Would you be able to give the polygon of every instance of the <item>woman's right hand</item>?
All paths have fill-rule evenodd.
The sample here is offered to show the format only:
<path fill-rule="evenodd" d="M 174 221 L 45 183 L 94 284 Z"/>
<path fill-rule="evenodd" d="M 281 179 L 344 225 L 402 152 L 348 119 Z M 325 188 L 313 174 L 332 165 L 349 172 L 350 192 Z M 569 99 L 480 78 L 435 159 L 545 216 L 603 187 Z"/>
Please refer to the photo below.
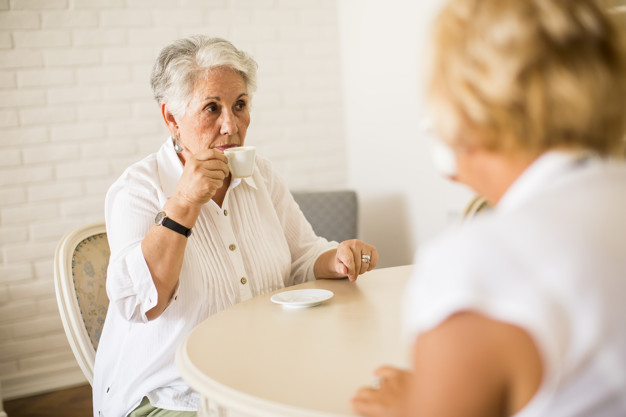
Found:
<path fill-rule="evenodd" d="M 203 150 L 193 155 L 188 149 L 184 148 L 182 154 L 184 161 L 183 173 L 177 186 L 176 193 L 181 199 L 196 207 L 206 204 L 223 184 L 224 180 L 229 174 L 228 162 L 226 156 L 218 150 L 214 149 Z"/>

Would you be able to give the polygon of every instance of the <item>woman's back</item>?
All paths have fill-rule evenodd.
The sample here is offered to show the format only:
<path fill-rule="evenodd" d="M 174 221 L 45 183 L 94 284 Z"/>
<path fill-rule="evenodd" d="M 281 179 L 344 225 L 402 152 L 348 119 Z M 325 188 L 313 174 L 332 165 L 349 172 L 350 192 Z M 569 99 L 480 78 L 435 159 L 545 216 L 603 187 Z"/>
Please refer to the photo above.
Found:
<path fill-rule="evenodd" d="M 626 165 L 593 160 L 582 166 L 572 168 L 564 154 L 549 154 L 540 159 L 514 184 L 493 213 L 477 219 L 459 232 L 447 235 L 422 251 L 417 261 L 417 270 L 409 289 L 406 320 L 411 332 L 422 333 L 434 328 L 456 313 L 464 311 L 478 312 L 488 318 L 517 326 L 527 332 L 534 341 L 543 363 L 543 378 L 539 391 L 519 415 L 527 416 L 626 415 L 626 328 L 623 324 L 626 308 L 623 298 L 626 290 L 626 217 L 623 213 L 626 202 Z"/>

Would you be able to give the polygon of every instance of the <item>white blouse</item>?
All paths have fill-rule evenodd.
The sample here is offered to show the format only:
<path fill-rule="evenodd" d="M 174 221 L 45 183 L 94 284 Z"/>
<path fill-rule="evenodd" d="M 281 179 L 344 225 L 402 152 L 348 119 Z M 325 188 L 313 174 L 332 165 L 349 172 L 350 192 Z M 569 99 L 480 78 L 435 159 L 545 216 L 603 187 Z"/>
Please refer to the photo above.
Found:
<path fill-rule="evenodd" d="M 479 216 L 458 230 L 449 233 L 418 252 L 414 274 L 408 286 L 405 305 L 405 326 L 412 340 L 421 333 L 434 328 L 457 311 L 474 311 L 497 320 L 513 324 L 523 329 L 533 338 L 544 362 L 544 376 L 540 389 L 528 405 L 518 413 L 517 417 L 560 416 L 626 416 L 626 246 L 626 164 L 610 163 L 597 158 L 580 160 L 573 154 L 550 152 L 539 158 L 511 187 L 492 212 Z"/>
<path fill-rule="evenodd" d="M 317 237 L 292 197 L 286 185 L 266 161 L 257 157 L 253 176 L 243 180 L 232 180 L 221 208 L 212 200 L 203 207 L 187 244 L 177 290 L 168 307 L 156 320 L 148 321 L 145 314 L 157 304 L 157 292 L 141 250 L 141 242 L 153 224 L 155 216 L 174 193 L 183 168 L 173 148 L 172 142 L 169 138 L 156 153 L 129 167 L 108 191 L 105 204 L 105 216 L 111 255 L 107 275 L 107 291 L 110 303 L 96 357 L 93 390 L 94 416 L 118 417 L 128 415 L 146 395 L 155 407 L 174 410 L 196 411 L 199 397 L 181 378 L 174 364 L 175 350 L 192 329 L 206 318 L 232 305 L 261 294 L 314 279 L 313 266 L 320 254 L 337 247 L 337 243 Z"/>

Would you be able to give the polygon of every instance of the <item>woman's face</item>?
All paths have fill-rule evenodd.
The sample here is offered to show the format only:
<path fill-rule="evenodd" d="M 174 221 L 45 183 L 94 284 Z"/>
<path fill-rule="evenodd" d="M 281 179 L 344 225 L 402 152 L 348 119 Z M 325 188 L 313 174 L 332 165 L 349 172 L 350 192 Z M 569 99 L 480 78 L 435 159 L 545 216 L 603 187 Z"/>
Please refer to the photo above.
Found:
<path fill-rule="evenodd" d="M 222 151 L 230 147 L 243 145 L 250 121 L 249 106 L 249 98 L 244 80 L 241 74 L 235 70 L 221 67 L 212 69 L 205 76 L 200 76 L 196 82 L 191 99 L 185 113 L 182 117 L 176 117 L 177 132 L 181 145 L 189 149 L 193 153 L 212 148 L 218 149 Z"/>
<path fill-rule="evenodd" d="M 464 184 L 486 199 L 491 206 L 495 206 L 502 196 L 516 179 L 532 162 L 534 158 L 522 152 L 511 155 L 506 154 L 500 151 L 487 149 L 481 145 L 478 139 L 479 132 L 464 124 L 460 118 L 451 117 L 448 121 L 447 126 L 439 123 L 438 133 L 447 139 L 445 143 L 448 150 L 448 158 L 453 161 L 454 172 L 448 177 L 452 180 Z"/>

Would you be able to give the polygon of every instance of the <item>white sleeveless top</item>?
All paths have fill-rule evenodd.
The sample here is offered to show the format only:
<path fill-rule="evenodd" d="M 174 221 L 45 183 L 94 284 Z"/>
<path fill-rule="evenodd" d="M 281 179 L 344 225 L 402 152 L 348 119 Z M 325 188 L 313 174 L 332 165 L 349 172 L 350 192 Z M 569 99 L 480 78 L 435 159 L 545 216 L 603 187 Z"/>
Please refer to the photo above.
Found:
<path fill-rule="evenodd" d="M 414 274 L 408 286 L 405 307 L 405 328 L 412 341 L 421 333 L 435 328 L 455 312 L 471 310 L 491 318 L 521 327 L 533 338 L 544 362 L 544 378 L 538 391 L 528 405 L 518 413 L 518 417 L 548 416 L 553 417 L 589 416 L 602 417 L 626 416 L 626 164 L 591 158 L 582 159 L 573 154 L 550 152 L 540 157 L 509 189 L 496 208 L 442 237 L 418 252 Z"/>

